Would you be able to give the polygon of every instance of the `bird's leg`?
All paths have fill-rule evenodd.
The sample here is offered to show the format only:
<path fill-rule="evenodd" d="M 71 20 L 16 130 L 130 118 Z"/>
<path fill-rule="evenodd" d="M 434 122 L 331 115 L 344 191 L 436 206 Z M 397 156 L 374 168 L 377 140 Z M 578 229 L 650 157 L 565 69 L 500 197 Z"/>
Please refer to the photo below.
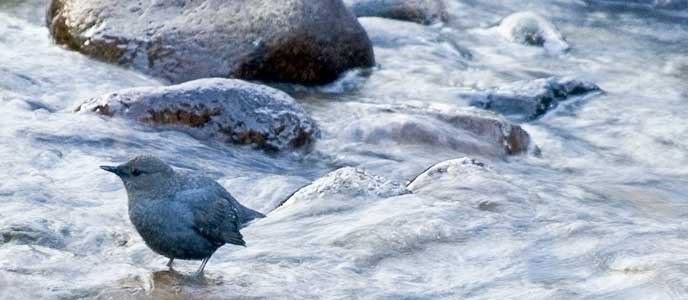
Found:
<path fill-rule="evenodd" d="M 170 259 L 166 265 L 171 268 L 172 268 L 172 263 L 173 265 L 174 258 L 170 258 Z"/>
<path fill-rule="evenodd" d="M 202 276 L 206 265 L 210 258 L 210 256 L 208 257 L 203 259 L 200 267 L 196 274 L 198 277 Z"/>

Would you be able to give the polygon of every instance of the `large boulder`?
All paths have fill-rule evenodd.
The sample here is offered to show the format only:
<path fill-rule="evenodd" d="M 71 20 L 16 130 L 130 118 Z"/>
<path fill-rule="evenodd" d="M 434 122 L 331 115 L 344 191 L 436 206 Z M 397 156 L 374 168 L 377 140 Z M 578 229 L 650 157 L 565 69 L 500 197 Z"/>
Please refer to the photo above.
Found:
<path fill-rule="evenodd" d="M 378 110 L 353 122 L 343 129 L 340 133 L 344 138 L 364 143 L 384 146 L 387 142 L 402 145 L 438 147 L 457 151 L 467 154 L 501 158 L 506 156 L 524 153 L 530 148 L 530 136 L 524 129 L 491 112 L 470 108 L 462 108 L 438 105 L 428 107 L 398 106 L 400 107 L 381 106 Z"/>
<path fill-rule="evenodd" d="M 315 123 L 295 100 L 281 91 L 265 86 L 232 79 L 201 79 L 174 86 L 133 88 L 91 99 L 77 108 L 76 112 L 92 112 L 111 117 L 121 117 L 152 125 L 181 129 L 197 137 L 206 138 L 214 138 L 237 144 L 247 144 L 270 150 L 280 150 L 305 146 L 318 136 L 319 132 Z"/>
<path fill-rule="evenodd" d="M 525 11 L 512 14 L 503 19 L 497 28 L 498 33 L 509 41 L 526 45 L 539 47 L 543 47 L 549 52 L 554 54 L 563 52 L 569 49 L 569 45 L 564 39 L 557 27 L 548 20 L 537 13 Z"/>
<path fill-rule="evenodd" d="M 350 8 L 357 17 L 380 17 L 415 22 L 423 24 L 428 24 L 445 21 L 448 15 L 443 0 L 344 0 L 345 4 Z"/>
<path fill-rule="evenodd" d="M 581 97 L 602 91 L 595 83 L 569 78 L 549 77 L 551 78 L 543 78 L 530 81 L 519 81 L 503 87 L 477 92 L 462 93 L 462 97 L 468 98 L 471 105 L 496 112 L 502 114 L 511 119 L 517 121 L 531 121 L 536 119 L 558 106 L 559 102 L 567 100 L 574 97 Z"/>
<path fill-rule="evenodd" d="M 145 73 L 177 83 L 205 77 L 232 77 L 254 80 L 295 82 L 305 84 L 320 84 L 334 80 L 345 70 L 358 67 L 370 67 L 375 63 L 372 46 L 364 30 L 340 0 L 229 1 L 219 0 L 194 1 L 190 0 L 158 1 L 116 0 L 53 0 L 48 11 L 48 21 L 51 33 L 57 43 L 99 59 L 141 70 Z"/>

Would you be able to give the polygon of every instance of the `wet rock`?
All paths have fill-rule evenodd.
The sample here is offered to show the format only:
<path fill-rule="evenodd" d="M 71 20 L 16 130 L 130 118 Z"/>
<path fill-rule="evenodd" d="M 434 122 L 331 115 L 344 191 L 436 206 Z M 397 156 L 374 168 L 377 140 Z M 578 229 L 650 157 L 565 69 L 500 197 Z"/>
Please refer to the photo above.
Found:
<path fill-rule="evenodd" d="M 174 86 L 133 88 L 91 99 L 77 108 L 77 112 L 92 112 L 111 117 L 121 117 L 161 127 L 180 129 L 200 138 L 213 138 L 232 143 L 250 145 L 269 150 L 279 150 L 299 148 L 310 144 L 319 134 L 316 124 L 298 104 L 287 94 L 269 87 L 231 79 L 202 79 Z"/>
<path fill-rule="evenodd" d="M 0 227 L 0 244 L 11 243 L 25 245 L 38 245 L 51 248 L 59 249 L 64 247 L 65 243 L 63 235 L 51 228 L 49 222 L 45 220 L 36 220 L 38 221 L 10 223 Z"/>
<path fill-rule="evenodd" d="M 303 0 L 267 1 L 228 1 L 218 0 L 198 1 L 186 0 L 164 1 L 112 0 L 52 0 L 48 13 L 48 21 L 51 33 L 56 42 L 69 48 L 99 59 L 137 69 L 153 76 L 164 78 L 175 83 L 206 77 L 232 77 L 255 80 L 295 82 L 305 84 L 322 84 L 336 79 L 340 73 L 351 68 L 369 67 L 374 64 L 373 50 L 364 30 L 340 0 L 307 1 Z"/>
<path fill-rule="evenodd" d="M 487 168 L 485 164 L 473 158 L 464 157 L 462 158 L 445 161 L 435 164 L 420 174 L 409 183 L 408 188 L 413 191 L 421 191 L 428 186 L 435 183 L 442 178 L 451 177 L 459 177 L 471 172 L 481 172 Z"/>
<path fill-rule="evenodd" d="M 423 24 L 428 24 L 445 21 L 447 18 L 447 12 L 443 0 L 344 0 L 345 4 L 349 7 L 357 17 L 380 17 L 415 22 Z"/>
<path fill-rule="evenodd" d="M 556 107 L 561 101 L 565 101 L 571 98 L 584 96 L 602 91 L 597 85 L 591 82 L 578 80 L 570 78 L 564 78 L 552 77 L 527 81 L 520 81 L 504 87 L 475 93 L 468 93 L 461 95 L 469 100 L 471 105 L 496 112 L 516 121 L 529 121 L 534 120 Z"/>
<path fill-rule="evenodd" d="M 539 197 L 531 194 L 525 189 L 512 183 L 517 180 L 505 174 L 501 174 L 492 168 L 473 158 L 464 157 L 445 161 L 435 164 L 412 180 L 406 187 L 416 195 L 432 197 L 438 199 L 450 201 L 462 201 L 479 211 L 507 214 L 513 217 L 532 217 L 533 205 L 540 201 Z M 520 173 L 515 176 L 522 176 Z"/>
<path fill-rule="evenodd" d="M 533 12 L 519 12 L 508 16 L 502 20 L 497 30 L 504 38 L 512 42 L 533 46 L 544 47 L 548 52 L 555 53 L 560 53 L 569 49 L 569 46 L 555 25 L 543 17 Z"/>
<path fill-rule="evenodd" d="M 346 138 L 365 143 L 383 145 L 387 143 L 441 147 L 463 152 L 467 154 L 480 155 L 491 157 L 501 157 L 523 153 L 528 150 L 530 143 L 530 135 L 519 126 L 508 121 L 493 113 L 471 108 L 459 108 L 437 105 L 423 108 L 410 106 L 390 107 L 380 107 L 378 111 L 355 121 L 345 128 L 342 133 Z"/>
<path fill-rule="evenodd" d="M 361 201 L 367 202 L 377 198 L 387 198 L 408 193 L 407 189 L 401 184 L 369 173 L 365 170 L 351 167 L 345 167 L 332 172 L 297 191 L 279 207 L 277 211 L 289 211 L 289 215 L 319 215 L 334 212 L 339 212 L 357 207 Z"/>

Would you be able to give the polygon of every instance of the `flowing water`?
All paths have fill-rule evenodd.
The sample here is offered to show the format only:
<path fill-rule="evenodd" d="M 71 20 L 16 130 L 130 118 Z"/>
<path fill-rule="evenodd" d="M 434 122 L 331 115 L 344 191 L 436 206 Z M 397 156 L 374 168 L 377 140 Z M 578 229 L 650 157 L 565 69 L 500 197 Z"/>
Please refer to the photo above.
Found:
<path fill-rule="evenodd" d="M 353 71 L 334 84 L 316 88 L 284 86 L 317 120 L 324 133 L 312 152 L 274 155 L 246 148 L 200 141 L 180 132 L 155 130 L 126 121 L 72 112 L 83 100 L 122 88 L 164 84 L 135 72 L 95 61 L 52 44 L 44 22 L 45 3 L 39 0 L 0 0 L 0 241 L 11 240 L 0 245 L 0 299 L 612 299 L 688 299 L 688 101 L 688 14 L 681 11 L 659 11 L 644 5 L 624 5 L 617 1 L 498 1 L 451 0 L 448 7 L 451 17 L 445 24 L 427 26 L 374 18 L 360 19 L 374 42 L 378 66 L 370 72 Z M 344 196 L 342 208 L 328 208 L 315 198 L 277 211 L 243 229 L 249 248 L 225 246 L 212 257 L 204 279 L 187 278 L 199 262 L 177 262 L 177 273 L 166 270 L 166 259 L 147 249 L 128 221 L 125 192 L 119 179 L 97 168 L 100 164 L 119 163 L 141 153 L 156 154 L 181 169 L 204 170 L 245 204 L 268 214 L 299 188 L 342 166 L 356 166 L 403 184 L 437 162 L 471 155 L 485 163 L 490 171 L 483 176 L 466 176 L 433 187 L 430 194 L 416 193 L 384 198 L 363 194 Z M 440 143 L 405 143 L 389 139 L 374 144 L 351 138 L 351 131 L 383 127 L 404 117 L 388 113 L 388 121 L 374 118 L 376 108 L 397 105 L 466 105 L 459 92 L 504 86 L 512 82 L 552 76 L 570 76 L 595 82 L 605 93 L 567 102 L 539 120 L 523 124 L 541 151 L 505 159 L 460 152 Z M 569 52 L 554 53 L 509 42 L 489 29 L 510 13 L 527 10 L 538 12 L 556 24 L 571 47 Z M 445 128 L 433 128 L 441 136 Z"/>

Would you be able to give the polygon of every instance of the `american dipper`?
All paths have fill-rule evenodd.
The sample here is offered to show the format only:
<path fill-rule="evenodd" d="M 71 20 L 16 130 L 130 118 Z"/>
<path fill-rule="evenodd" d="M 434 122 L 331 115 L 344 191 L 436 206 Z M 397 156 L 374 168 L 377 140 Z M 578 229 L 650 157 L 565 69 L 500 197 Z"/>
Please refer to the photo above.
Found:
<path fill-rule="evenodd" d="M 203 261 L 197 273 L 201 276 L 209 259 L 217 249 L 227 243 L 246 247 L 240 230 L 241 226 L 252 219 L 265 216 L 259 213 L 243 206 L 220 185 L 210 178 L 190 173 L 177 172 L 158 158 L 151 156 L 139 156 L 119 166 L 101 166 L 102 169 L 113 173 L 120 177 L 124 184 L 128 196 L 129 218 L 147 245 L 154 251 L 170 259 L 167 265 L 171 267 L 174 258 Z"/>

